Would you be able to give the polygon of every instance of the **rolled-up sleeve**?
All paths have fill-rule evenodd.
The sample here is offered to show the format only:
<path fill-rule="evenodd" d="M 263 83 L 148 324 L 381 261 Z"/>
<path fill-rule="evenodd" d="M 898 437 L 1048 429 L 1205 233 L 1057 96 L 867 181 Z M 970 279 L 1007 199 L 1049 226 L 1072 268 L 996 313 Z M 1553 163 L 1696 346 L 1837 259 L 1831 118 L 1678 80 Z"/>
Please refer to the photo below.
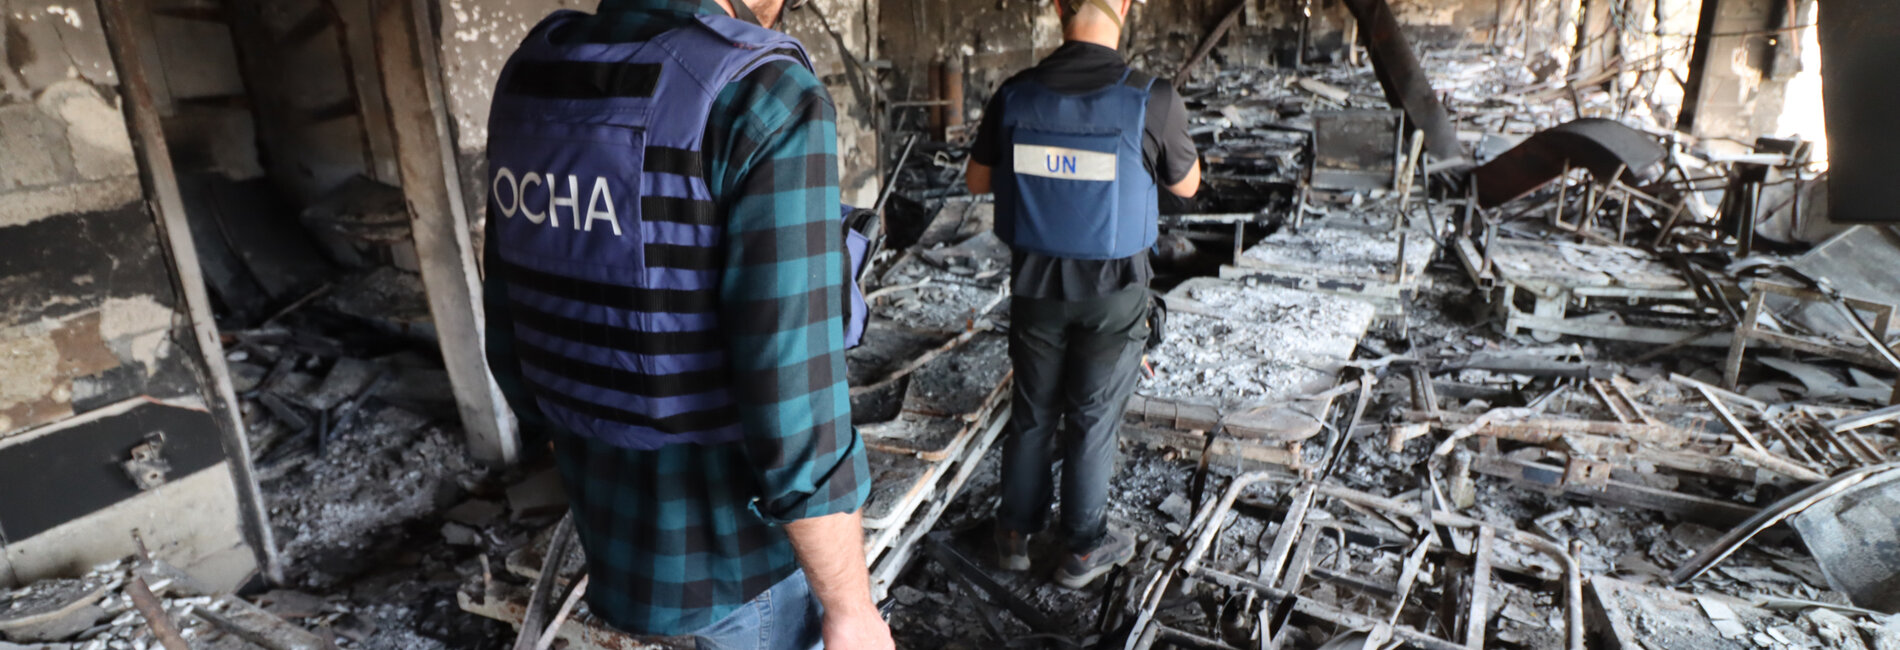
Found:
<path fill-rule="evenodd" d="M 844 351 L 846 261 L 841 226 L 835 109 L 816 80 L 800 69 L 779 82 L 809 84 L 790 101 L 756 103 L 750 120 L 735 132 L 736 149 L 748 152 L 726 197 L 729 215 L 721 291 L 722 325 L 728 334 L 733 394 L 745 437 L 744 450 L 760 489 L 753 507 L 767 522 L 778 523 L 857 510 L 869 494 L 869 471 L 862 442 L 852 426 Z"/>

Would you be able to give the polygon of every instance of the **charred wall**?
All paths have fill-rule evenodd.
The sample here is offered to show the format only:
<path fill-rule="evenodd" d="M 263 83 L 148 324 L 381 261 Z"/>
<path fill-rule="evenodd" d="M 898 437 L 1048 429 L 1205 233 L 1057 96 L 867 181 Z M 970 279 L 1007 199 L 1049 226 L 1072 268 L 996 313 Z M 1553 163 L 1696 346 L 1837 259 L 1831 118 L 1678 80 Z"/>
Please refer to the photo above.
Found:
<path fill-rule="evenodd" d="M 236 60 L 247 83 L 226 90 L 246 99 L 248 113 L 254 115 L 263 169 L 279 191 L 300 204 L 311 204 L 358 174 L 389 183 L 396 183 L 394 137 L 387 117 L 375 53 L 371 19 L 371 0 L 274 0 L 270 2 L 226 1 L 217 25 L 198 20 L 196 29 L 226 30 L 197 42 L 235 41 Z M 168 76 L 226 55 L 220 48 L 193 56 L 166 57 Z M 181 44 L 177 47 L 211 50 L 213 46 Z"/>
<path fill-rule="evenodd" d="M 879 124 L 872 99 L 878 92 L 874 75 L 868 66 L 877 53 L 875 32 L 881 5 L 877 0 L 812 0 L 801 9 L 785 13 L 783 30 L 799 39 L 809 51 L 816 74 L 826 86 L 834 102 L 838 116 L 841 193 L 845 204 L 868 205 L 875 203 L 882 176 L 878 140 Z"/>
<path fill-rule="evenodd" d="M 471 219 L 478 220 L 485 203 L 487 119 L 494 86 L 503 64 L 532 27 L 553 10 L 569 9 L 593 12 L 598 0 L 444 0 L 438 4 L 439 39 L 442 50 L 444 85 Z M 872 30 L 875 23 L 877 0 L 813 0 L 807 8 L 788 13 L 783 30 L 799 38 L 809 50 L 817 74 L 826 84 L 838 108 L 843 197 L 848 204 L 874 202 L 879 177 L 873 116 L 862 99 L 870 90 L 867 84 L 851 82 L 857 67 L 871 57 Z M 846 62 L 846 49 L 857 63 Z"/>
<path fill-rule="evenodd" d="M 884 3 L 881 38 L 892 68 L 889 82 L 895 100 L 918 102 L 933 99 L 931 78 L 933 65 L 959 58 L 965 71 L 966 111 L 974 122 L 991 90 L 1015 72 L 1032 65 L 1062 43 L 1061 29 L 1052 0 L 971 3 L 953 0 Z M 1308 57 L 1334 57 L 1350 33 L 1351 15 L 1340 0 L 1224 0 L 1152 0 L 1131 10 L 1124 50 L 1134 64 L 1162 77 L 1171 77 L 1211 29 L 1238 5 L 1241 14 L 1235 27 L 1198 72 L 1205 73 L 1214 65 L 1292 65 L 1303 23 L 1308 33 Z M 1390 5 L 1415 42 L 1487 41 L 1504 4 L 1496 0 L 1391 0 Z M 899 115 L 919 122 L 921 107 Z"/>
<path fill-rule="evenodd" d="M 1685 85 L 1684 108 L 1677 127 L 1704 138 L 1725 138 L 1751 143 L 1756 135 L 1777 133 L 1777 121 L 1782 115 L 1788 84 L 1801 69 L 1801 40 L 1791 27 L 1814 24 L 1816 4 L 1813 0 L 1708 0 L 1703 3 L 1689 76 Z"/>
<path fill-rule="evenodd" d="M 4 10 L 6 27 L 0 46 L 10 57 L 3 73 L 8 91 L 0 101 L 0 351 L 0 377 L 0 437 L 143 393 L 165 398 L 194 394 L 197 388 L 173 327 L 179 321 L 169 271 L 159 252 L 159 234 L 142 203 L 138 172 L 116 89 L 117 80 L 90 2 L 67 6 L 44 0 L 8 0 Z"/>
<path fill-rule="evenodd" d="M 212 555 L 240 574 L 248 570 L 235 514 L 235 495 L 219 451 L 180 466 L 170 483 L 148 490 L 135 484 L 120 467 L 132 447 L 103 431 L 140 438 L 154 432 L 189 440 L 218 440 L 218 429 L 203 408 L 200 370 L 158 228 L 145 206 L 137 163 L 122 111 L 117 77 L 94 3 L 47 0 L 0 0 L 0 160 L 0 467 L 50 468 L 47 449 L 65 449 L 58 458 L 106 481 L 90 481 L 97 498 L 69 499 L 59 492 L 32 497 L 67 476 L 62 470 L 0 472 L 0 584 L 59 574 L 130 552 L 130 526 L 147 526 L 147 538 L 162 555 L 189 567 Z M 92 429 L 77 424 L 157 399 L 186 403 L 185 415 L 148 428 L 131 420 Z M 198 514 L 197 526 L 164 527 L 160 521 L 181 506 Z M 166 489 L 179 498 L 158 503 L 138 499 Z"/>

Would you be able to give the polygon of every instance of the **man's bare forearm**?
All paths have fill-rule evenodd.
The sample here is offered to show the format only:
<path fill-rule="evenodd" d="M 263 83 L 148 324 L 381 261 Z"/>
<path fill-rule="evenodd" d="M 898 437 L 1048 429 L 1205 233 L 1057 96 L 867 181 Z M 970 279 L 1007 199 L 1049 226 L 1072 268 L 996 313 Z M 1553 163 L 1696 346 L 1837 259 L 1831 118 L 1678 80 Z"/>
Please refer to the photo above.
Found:
<path fill-rule="evenodd" d="M 828 616 L 875 615 L 876 605 L 871 601 L 869 578 L 863 548 L 863 532 L 860 513 L 835 514 L 790 522 L 785 528 L 799 562 L 804 569 L 814 595 L 824 607 Z"/>
<path fill-rule="evenodd" d="M 966 186 L 972 194 L 986 194 L 992 192 L 992 179 L 993 171 L 990 166 L 971 161 L 966 164 Z"/>

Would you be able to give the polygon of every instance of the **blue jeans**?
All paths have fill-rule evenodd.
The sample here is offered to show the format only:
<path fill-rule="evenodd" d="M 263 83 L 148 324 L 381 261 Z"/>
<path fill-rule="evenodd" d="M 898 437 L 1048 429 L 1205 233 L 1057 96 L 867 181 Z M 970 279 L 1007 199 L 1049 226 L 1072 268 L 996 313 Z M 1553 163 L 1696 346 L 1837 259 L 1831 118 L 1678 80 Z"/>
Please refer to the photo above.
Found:
<path fill-rule="evenodd" d="M 699 650 L 808 650 L 822 647 L 821 638 L 822 610 L 812 593 L 803 570 L 798 570 L 725 618 L 690 635 Z"/>

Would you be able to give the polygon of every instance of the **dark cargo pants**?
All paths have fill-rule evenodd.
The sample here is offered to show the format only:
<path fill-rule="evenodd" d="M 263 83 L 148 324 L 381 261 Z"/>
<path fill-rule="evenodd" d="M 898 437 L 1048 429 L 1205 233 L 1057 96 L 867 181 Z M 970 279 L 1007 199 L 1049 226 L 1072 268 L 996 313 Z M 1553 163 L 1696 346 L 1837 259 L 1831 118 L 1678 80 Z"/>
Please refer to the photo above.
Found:
<path fill-rule="evenodd" d="M 1009 351 L 1014 370 L 1013 411 L 1003 452 L 1002 499 L 998 517 L 1002 529 L 1027 534 L 1040 532 L 1053 495 L 1052 437 L 1064 430 L 1060 453 L 1064 461 L 1060 526 L 1073 552 L 1091 551 L 1106 534 L 1107 491 L 1115 471 L 1118 431 L 1125 405 L 1137 385 L 1140 359 L 1148 336 L 1149 292 L 1144 285 L 1092 300 L 1070 301 L 1018 298 L 1012 300 Z"/>

